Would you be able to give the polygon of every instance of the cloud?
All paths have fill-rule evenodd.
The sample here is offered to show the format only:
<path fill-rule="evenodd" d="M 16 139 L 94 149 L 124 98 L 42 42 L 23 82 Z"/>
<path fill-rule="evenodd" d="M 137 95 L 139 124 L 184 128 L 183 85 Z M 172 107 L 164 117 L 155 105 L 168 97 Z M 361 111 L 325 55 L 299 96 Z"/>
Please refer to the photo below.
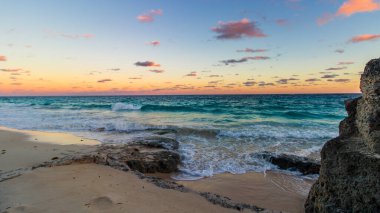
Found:
<path fill-rule="evenodd" d="M 264 37 L 268 36 L 266 35 L 262 32 L 260 28 L 258 28 L 256 23 L 249 20 L 250 19 L 245 18 L 243 20 L 237 21 L 223 22 L 219 22 L 217 26 L 211 28 L 212 31 L 218 34 L 216 37 L 218 39 L 240 39 L 244 37 Z"/>
<path fill-rule="evenodd" d="M 108 70 L 112 71 L 120 71 L 122 69 L 118 68 L 112 68 Z"/>
<path fill-rule="evenodd" d="M 150 61 L 144 61 L 142 62 L 136 62 L 135 64 L 136 66 L 151 67 L 159 67 L 162 65 L 158 64 L 154 63 L 156 62 Z"/>
<path fill-rule="evenodd" d="M 159 46 L 160 45 L 160 41 L 151 41 L 146 44 L 148 44 L 154 46 Z"/>
<path fill-rule="evenodd" d="M 165 71 L 163 70 L 159 70 L 155 69 L 153 70 L 149 70 L 149 72 L 158 73 L 162 73 Z"/>
<path fill-rule="evenodd" d="M 325 24 L 331 21 L 335 18 L 335 15 L 330 13 L 324 13 L 322 16 L 317 19 L 317 24 L 320 25 L 320 26 Z"/>
<path fill-rule="evenodd" d="M 102 79 L 97 81 L 99 83 L 104 83 L 112 81 L 111 79 Z"/>
<path fill-rule="evenodd" d="M 276 83 L 281 84 L 288 84 L 290 80 L 291 81 L 296 81 L 300 79 L 292 78 L 288 78 L 290 79 L 280 79 L 276 81 Z"/>
<path fill-rule="evenodd" d="M 6 56 L 0 55 L 0 61 L 7 61 L 7 60 Z"/>
<path fill-rule="evenodd" d="M 0 69 L 0 71 L 7 72 L 18 72 L 22 70 L 23 69 Z"/>
<path fill-rule="evenodd" d="M 248 62 L 246 61 L 250 60 L 266 60 L 270 59 L 270 57 L 264 56 L 257 56 L 253 57 L 246 57 L 239 59 L 234 59 L 222 60 L 221 63 L 224 63 L 226 65 L 238 63 Z"/>
<path fill-rule="evenodd" d="M 364 34 L 356 36 L 352 38 L 347 42 L 355 43 L 367 41 L 373 41 L 379 39 L 380 39 L 380 34 Z"/>
<path fill-rule="evenodd" d="M 250 87 L 255 85 L 258 84 L 254 81 L 247 81 L 245 82 L 242 83 L 247 87 Z"/>
<path fill-rule="evenodd" d="M 360 13 L 371 12 L 375 11 L 380 10 L 380 3 L 376 0 L 346 0 L 339 8 L 337 12 L 335 14 L 327 13 L 323 14 L 320 18 L 317 19 L 317 24 L 319 25 L 323 25 L 331 21 L 337 17 L 339 16 L 343 16 L 347 17 L 352 15 L 356 13 Z"/>
<path fill-rule="evenodd" d="M 261 81 L 263 82 L 259 82 L 258 86 L 262 87 L 269 86 L 275 86 L 275 84 L 273 83 L 268 83 Z"/>
<path fill-rule="evenodd" d="M 380 3 L 379 3 L 374 0 L 346 0 L 348 1 L 344 2 L 342 6 L 338 9 L 337 14 L 338 15 L 350 16 L 353 14 L 357 13 L 370 12 L 378 10 L 380 10 Z"/>
<path fill-rule="evenodd" d="M 350 82 L 350 79 L 336 79 L 333 81 L 340 83 L 345 83 Z"/>
<path fill-rule="evenodd" d="M 236 51 L 238 52 L 253 53 L 263 52 L 267 52 L 269 50 L 265 49 L 258 49 L 244 48 L 246 49 L 238 50 Z"/>
<path fill-rule="evenodd" d="M 351 61 L 346 61 L 344 62 L 339 62 L 338 65 L 351 65 L 355 63 Z"/>
<path fill-rule="evenodd" d="M 219 77 L 224 77 L 220 75 L 216 75 L 214 74 L 212 75 L 206 76 L 210 78 Z"/>
<path fill-rule="evenodd" d="M 72 39 L 80 39 L 78 38 L 90 39 L 94 37 L 96 37 L 92 34 L 87 33 L 85 34 L 62 34 L 64 33 L 61 34 L 59 35 L 65 38 Z"/>
<path fill-rule="evenodd" d="M 313 82 L 322 81 L 320 79 L 316 78 L 309 78 L 311 79 L 306 79 L 305 82 Z"/>
<path fill-rule="evenodd" d="M 281 26 L 285 26 L 289 24 L 289 21 L 286 19 L 278 19 L 275 21 L 277 25 Z"/>
<path fill-rule="evenodd" d="M 334 71 L 347 69 L 347 67 L 331 67 L 324 70 L 330 71 Z"/>
<path fill-rule="evenodd" d="M 328 75 L 324 75 L 320 78 L 328 79 L 330 78 L 334 78 L 340 75 L 334 74 L 326 74 Z"/>
<path fill-rule="evenodd" d="M 193 71 L 194 72 L 189 72 L 191 73 L 184 75 L 190 77 L 194 77 L 197 76 L 197 72 Z"/>
<path fill-rule="evenodd" d="M 335 51 L 336 53 L 340 53 L 341 54 L 345 52 L 345 50 L 343 49 L 336 49 Z"/>
<path fill-rule="evenodd" d="M 141 80 L 143 78 L 139 77 L 131 77 L 127 79 L 136 80 Z"/>
<path fill-rule="evenodd" d="M 144 23 L 151 22 L 153 22 L 155 17 L 155 16 L 160 15 L 164 14 L 162 13 L 164 12 L 160 9 L 154 9 L 150 11 L 145 13 L 138 16 L 137 15 L 137 20 Z"/>

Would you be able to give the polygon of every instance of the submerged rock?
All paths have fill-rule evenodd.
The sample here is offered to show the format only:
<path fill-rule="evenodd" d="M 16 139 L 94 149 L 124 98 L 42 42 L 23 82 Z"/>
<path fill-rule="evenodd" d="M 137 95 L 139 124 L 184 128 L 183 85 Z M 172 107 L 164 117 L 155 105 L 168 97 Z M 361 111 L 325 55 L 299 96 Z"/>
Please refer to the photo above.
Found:
<path fill-rule="evenodd" d="M 268 152 L 264 152 L 259 154 L 262 158 L 284 170 L 298 171 L 302 173 L 304 175 L 315 174 L 319 174 L 320 164 L 319 162 L 309 158 L 292 155 L 282 154 L 276 155 L 278 154 Z"/>
<path fill-rule="evenodd" d="M 325 144 L 321 152 L 321 166 L 319 178 L 312 188 L 305 204 L 305 212 L 380 212 L 380 58 L 372 60 L 368 63 L 362 76 L 360 86 L 363 96 L 352 100 L 346 101 L 346 109 L 349 115 L 340 123 L 339 128 L 340 135 L 336 138 L 329 141 Z"/>

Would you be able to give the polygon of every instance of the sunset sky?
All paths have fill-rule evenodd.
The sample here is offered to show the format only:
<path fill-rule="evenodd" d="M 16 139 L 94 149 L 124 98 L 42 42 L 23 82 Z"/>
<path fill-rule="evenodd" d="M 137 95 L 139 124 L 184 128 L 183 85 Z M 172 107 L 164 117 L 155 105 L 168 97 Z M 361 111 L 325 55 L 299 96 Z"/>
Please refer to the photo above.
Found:
<path fill-rule="evenodd" d="M 366 62 L 370 59 L 380 57 L 380 1 L 374 0 L 185 0 L 0 0 L 1 5 L 0 52 L 0 95 L 120 95 L 161 94 L 242 94 L 285 93 L 348 93 L 359 92 L 359 79 Z"/>

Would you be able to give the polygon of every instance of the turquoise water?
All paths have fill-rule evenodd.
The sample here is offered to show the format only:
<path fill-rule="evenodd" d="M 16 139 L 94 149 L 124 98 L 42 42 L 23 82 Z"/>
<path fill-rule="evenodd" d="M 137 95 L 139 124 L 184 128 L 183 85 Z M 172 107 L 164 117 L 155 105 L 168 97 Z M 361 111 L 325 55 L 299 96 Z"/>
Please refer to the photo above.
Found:
<path fill-rule="evenodd" d="M 344 100 L 359 96 L 350 94 L 339 95 L 236 95 L 206 96 L 127 96 L 85 97 L 4 97 L 0 98 L 0 125 L 21 129 L 68 132 L 87 137 L 97 139 L 104 143 L 128 143 L 135 137 L 142 137 L 149 134 L 149 130 L 158 129 L 174 129 L 178 131 L 177 139 L 180 143 L 180 152 L 182 159 L 180 170 L 177 179 L 190 179 L 202 177 L 224 172 L 239 173 L 250 171 L 260 171 L 271 169 L 270 165 L 255 157 L 255 152 L 268 151 L 280 153 L 287 153 L 318 158 L 317 154 L 326 140 L 338 136 L 338 124 L 346 115 L 344 108 Z"/>

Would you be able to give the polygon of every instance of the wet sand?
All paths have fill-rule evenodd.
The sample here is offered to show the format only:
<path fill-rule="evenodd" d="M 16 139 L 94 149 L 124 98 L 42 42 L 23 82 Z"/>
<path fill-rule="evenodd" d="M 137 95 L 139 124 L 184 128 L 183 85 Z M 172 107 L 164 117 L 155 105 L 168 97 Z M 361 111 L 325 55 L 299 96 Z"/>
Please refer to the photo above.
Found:
<path fill-rule="evenodd" d="M 236 175 L 232 174 L 222 174 L 196 181 L 180 181 L 179 183 L 187 187 L 196 191 L 209 192 L 225 196 L 231 198 L 232 200 L 254 205 L 273 210 L 291 212 L 304 212 L 304 204 L 308 193 L 314 181 L 298 178 L 293 176 L 275 172 L 267 172 L 266 174 L 262 173 L 249 173 Z"/>
<path fill-rule="evenodd" d="M 139 178 L 132 172 L 124 172 L 106 166 L 91 164 L 78 164 L 31 170 L 32 167 L 55 158 L 84 153 L 95 150 L 99 142 L 78 137 L 64 133 L 47 133 L 35 131 L 23 131 L 4 128 L 0 128 L 0 177 L 12 173 L 9 179 L 5 178 L 0 179 L 0 212 L 6 211 L 11 212 L 236 212 L 236 211 L 212 204 L 195 192 L 210 192 L 231 198 L 234 202 L 250 204 L 276 211 L 303 212 L 303 203 L 306 198 L 311 182 L 301 180 L 294 177 L 272 172 L 265 175 L 261 173 L 251 173 L 240 175 L 224 174 L 196 181 L 178 181 L 191 190 L 187 193 L 160 188 Z M 163 174 L 164 178 L 169 176 Z"/>

